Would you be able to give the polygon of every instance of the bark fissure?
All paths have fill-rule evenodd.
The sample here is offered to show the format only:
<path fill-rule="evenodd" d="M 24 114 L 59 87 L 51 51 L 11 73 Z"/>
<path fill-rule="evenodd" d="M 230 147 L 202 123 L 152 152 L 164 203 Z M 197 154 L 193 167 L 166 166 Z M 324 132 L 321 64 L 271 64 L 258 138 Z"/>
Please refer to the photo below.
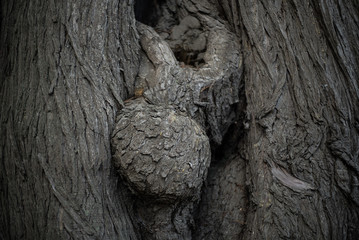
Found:
<path fill-rule="evenodd" d="M 355 0 L 341 1 L 302 1 L 220 0 L 216 1 L 182 0 L 141 1 L 125 0 L 111 0 L 104 2 L 79 0 L 58 2 L 54 1 L 35 0 L 30 1 L 2 1 L 0 21 L 0 134 L 0 239 L 148 239 L 353 239 L 358 239 L 359 209 L 359 86 L 358 78 L 359 30 L 358 4 Z M 111 144 L 124 146 L 117 160 L 112 159 Z M 147 123 L 139 121 L 141 114 L 148 116 Z M 154 177 L 158 177 L 159 185 L 153 185 Z M 123 135 L 130 128 L 131 137 Z M 136 23 L 135 14 L 138 18 L 144 24 Z M 135 119 L 125 124 L 126 117 Z"/>

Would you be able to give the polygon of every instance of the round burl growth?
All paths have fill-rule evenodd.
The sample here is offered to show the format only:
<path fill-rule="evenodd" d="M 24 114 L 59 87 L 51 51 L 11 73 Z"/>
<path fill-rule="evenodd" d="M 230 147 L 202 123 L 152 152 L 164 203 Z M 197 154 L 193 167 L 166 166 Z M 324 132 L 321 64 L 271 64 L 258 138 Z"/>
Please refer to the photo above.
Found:
<path fill-rule="evenodd" d="M 137 99 L 124 107 L 118 115 L 112 139 L 113 159 L 115 166 L 119 172 L 127 182 L 131 190 L 139 195 L 148 196 L 152 196 L 156 199 L 160 200 L 176 200 L 197 197 L 203 182 L 206 176 L 210 161 L 210 147 L 208 138 L 198 124 L 184 113 L 177 111 L 169 106 L 153 105 L 147 103 L 142 99 Z"/>

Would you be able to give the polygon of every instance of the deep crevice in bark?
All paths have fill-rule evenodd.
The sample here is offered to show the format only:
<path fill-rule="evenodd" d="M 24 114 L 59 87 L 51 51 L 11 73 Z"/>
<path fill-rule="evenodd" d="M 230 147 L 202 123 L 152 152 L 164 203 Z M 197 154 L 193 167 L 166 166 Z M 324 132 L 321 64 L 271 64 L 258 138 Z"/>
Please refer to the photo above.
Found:
<path fill-rule="evenodd" d="M 359 210 L 358 121 L 358 2 L 354 0 L 342 1 L 317 1 L 195 0 L 139 1 L 135 11 L 138 19 L 146 24 L 134 24 L 133 0 L 109 1 L 52 1 L 39 0 L 35 1 L 1 1 L 0 102 L 0 158 L 0 238 L 9 239 L 119 239 L 132 239 L 149 238 L 146 234 L 163 239 L 239 239 L 358 239 Z M 141 200 L 128 194 L 124 182 L 115 172 L 111 158 L 109 138 L 119 109 L 127 110 L 133 99 L 121 101 L 134 94 L 150 105 L 174 105 L 175 113 L 166 115 L 168 120 L 174 121 L 184 114 L 205 129 L 211 141 L 212 160 L 202 192 L 200 204 L 188 197 L 192 193 L 179 192 L 178 203 L 172 192 L 159 194 L 159 198 L 171 198 L 159 203 L 141 193 L 149 191 L 132 181 L 132 188 L 139 188 Z M 237 125 L 230 121 L 239 121 L 231 114 L 243 111 L 233 108 L 241 94 L 245 94 L 247 119 Z M 222 58 L 217 63 L 209 52 L 215 49 L 228 54 L 230 63 L 226 66 L 215 67 L 229 59 Z M 242 64 L 239 56 L 242 48 L 245 53 L 244 91 L 238 89 L 243 81 L 241 70 L 234 67 Z M 231 146 L 231 132 L 241 138 L 237 146 Z M 140 142 L 142 136 L 133 129 L 131 141 Z M 133 223 L 143 218 L 142 230 L 137 230 Z M 144 149 L 143 160 L 148 161 L 148 149 Z M 137 28 L 141 37 L 142 51 L 139 46 Z M 139 163 L 132 166 L 146 172 Z M 147 15 L 147 3 L 153 14 Z M 150 154 L 157 161 L 160 154 Z M 157 189 L 150 189 L 150 193 L 158 194 Z M 156 169 L 162 165 L 148 164 Z M 139 54 L 142 59 L 139 74 Z"/>
<path fill-rule="evenodd" d="M 162 12 L 161 8 L 163 4 L 166 0 L 135 0 L 134 11 L 136 20 L 144 24 L 154 27 L 158 22 L 158 20 L 162 14 Z"/>

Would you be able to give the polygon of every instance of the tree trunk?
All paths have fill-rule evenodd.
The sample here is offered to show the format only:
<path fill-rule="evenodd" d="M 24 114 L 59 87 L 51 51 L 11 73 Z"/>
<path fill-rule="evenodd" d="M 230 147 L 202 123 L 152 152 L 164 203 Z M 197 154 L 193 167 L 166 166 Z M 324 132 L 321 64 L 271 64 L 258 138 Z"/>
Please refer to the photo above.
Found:
<path fill-rule="evenodd" d="M 357 239 L 359 235 L 358 225 L 359 221 L 359 158 L 359 122 L 358 53 L 359 49 L 358 32 L 358 6 L 356 1 L 330 1 L 279 1 L 263 3 L 259 1 L 241 1 L 239 5 L 242 27 L 241 36 L 246 50 L 245 63 L 246 68 L 245 77 L 247 108 L 250 125 L 247 138 L 241 146 L 246 152 L 250 205 L 243 239 L 277 239 L 281 238 L 300 239 Z"/>
<path fill-rule="evenodd" d="M 1 123 L 0 157 L 0 239 L 163 239 L 167 238 L 178 239 L 358 239 L 359 233 L 359 73 L 359 6 L 357 1 L 326 1 L 190 0 L 155 0 L 149 5 L 144 1 L 121 0 L 117 1 L 19 1 L 1 1 L 0 117 Z M 158 111 L 163 120 L 165 112 L 160 109 L 179 109 L 179 114 L 170 115 L 172 120 L 184 117 L 183 122 L 201 126 L 209 138 L 212 156 L 209 170 L 202 170 L 193 192 L 173 192 L 153 190 L 154 184 L 142 189 L 142 175 L 132 182 L 133 173 L 120 167 L 127 158 L 116 152 L 118 142 L 127 137 L 120 136 L 121 111 L 126 113 L 138 105 L 148 115 Z M 128 168 L 138 173 L 151 167 L 158 168 L 149 164 Z M 186 145 L 184 152 L 192 154 L 196 139 Z M 149 148 L 151 158 L 166 155 L 171 151 L 154 154 Z M 164 177 L 164 181 L 172 186 L 171 178 Z M 163 131 L 159 128 L 157 137 L 162 137 Z M 133 133 L 133 138 L 142 133 Z"/>
<path fill-rule="evenodd" d="M 131 202 L 122 183 L 118 181 L 111 162 L 110 137 L 116 112 L 125 98 L 133 93 L 133 82 L 138 70 L 138 36 L 136 32 L 132 1 L 39 1 L 2 1 L 1 44 L 1 168 L 1 238 L 6 239 L 138 239 L 128 212 L 129 208 L 125 205 Z"/>

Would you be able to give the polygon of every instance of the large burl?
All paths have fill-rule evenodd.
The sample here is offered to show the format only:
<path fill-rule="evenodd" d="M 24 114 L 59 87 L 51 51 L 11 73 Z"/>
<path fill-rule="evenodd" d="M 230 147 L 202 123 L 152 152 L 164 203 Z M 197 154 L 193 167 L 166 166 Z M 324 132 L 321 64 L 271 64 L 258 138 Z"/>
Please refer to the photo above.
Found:
<path fill-rule="evenodd" d="M 113 155 L 114 165 L 128 184 L 131 190 L 139 196 L 146 197 L 152 197 L 158 201 L 180 201 L 180 200 L 197 198 L 206 175 L 210 162 L 210 147 L 208 138 L 203 131 L 201 127 L 184 112 L 176 111 L 173 107 L 161 105 L 153 105 L 146 102 L 142 97 L 127 104 L 121 111 L 118 116 L 112 139 Z"/>
<path fill-rule="evenodd" d="M 162 36 L 151 27 L 137 22 L 137 27 L 142 48 L 140 69 L 135 82 L 135 99 L 131 99 L 119 112 L 112 137 L 113 163 L 135 196 L 133 205 L 135 218 L 143 239 L 192 239 L 194 224 L 193 215 L 200 196 L 201 187 L 206 177 L 210 161 L 210 143 L 216 147 L 221 144 L 224 136 L 235 119 L 235 107 L 239 100 L 239 92 L 242 87 L 242 59 L 239 42 L 234 34 L 221 22 L 213 18 L 199 14 L 192 15 L 181 6 L 179 12 L 179 25 L 167 26 L 172 35 Z"/>

